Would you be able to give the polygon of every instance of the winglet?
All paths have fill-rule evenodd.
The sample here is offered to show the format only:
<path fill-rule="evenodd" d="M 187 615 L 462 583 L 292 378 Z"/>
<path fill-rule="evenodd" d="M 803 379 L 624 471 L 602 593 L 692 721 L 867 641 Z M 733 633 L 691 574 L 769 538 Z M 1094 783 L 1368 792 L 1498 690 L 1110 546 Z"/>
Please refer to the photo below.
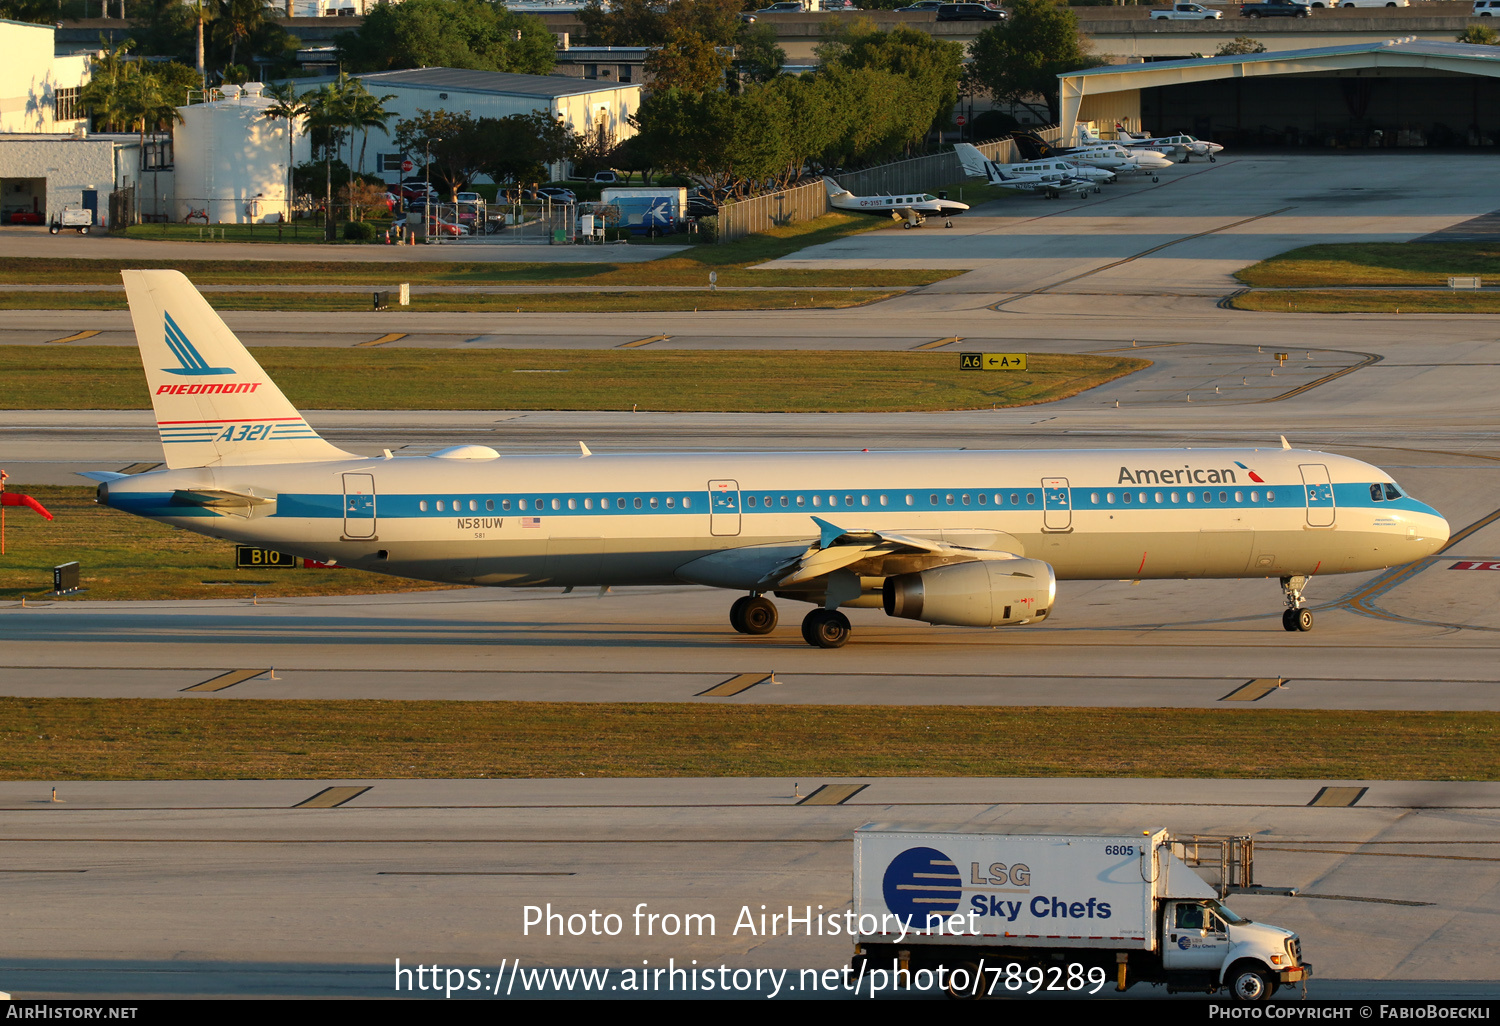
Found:
<path fill-rule="evenodd" d="M 578 443 L 581 451 L 581 457 L 588 457 L 593 455 L 591 451 L 585 443 L 581 439 Z"/>
<path fill-rule="evenodd" d="M 1292 448 L 1284 435 L 1280 435 L 1281 446 L 1283 450 L 1289 450 Z"/>
<path fill-rule="evenodd" d="M 820 530 L 819 548 L 824 549 L 828 548 L 847 533 L 844 529 L 813 515 L 811 518 L 818 526 Z"/>

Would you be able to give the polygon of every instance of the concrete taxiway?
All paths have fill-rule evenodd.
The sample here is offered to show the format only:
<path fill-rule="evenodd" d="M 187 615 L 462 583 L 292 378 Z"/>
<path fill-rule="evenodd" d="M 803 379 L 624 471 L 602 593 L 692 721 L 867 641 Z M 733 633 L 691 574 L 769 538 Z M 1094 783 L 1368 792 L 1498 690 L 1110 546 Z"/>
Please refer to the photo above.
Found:
<path fill-rule="evenodd" d="M 330 780 L 61 783 L 54 803 L 47 784 L 0 783 L 0 874 L 13 884 L 0 910 L 7 951 L 0 955 L 0 982 L 17 997 L 276 995 L 381 996 L 395 993 L 395 963 L 477 969 L 486 997 L 507 968 L 668 966 L 791 969 L 792 996 L 822 996 L 799 971 L 842 968 L 852 952 L 847 936 L 760 931 L 760 910 L 839 913 L 850 907 L 851 831 L 865 822 L 962 824 L 1054 832 L 1126 832 L 1164 825 L 1175 835 L 1253 836 L 1255 883 L 1300 894 L 1234 895 L 1229 904 L 1243 915 L 1295 930 L 1316 972 L 1308 997 L 1500 997 L 1488 925 L 1500 911 L 1500 865 L 1493 839 L 1500 820 L 1500 787 L 1494 784 L 1349 781 L 774 779 L 655 780 Z M 548 904 L 555 914 L 619 914 L 619 936 L 567 935 L 526 924 L 527 915 L 544 922 Z M 713 916 L 688 936 L 664 918 L 634 927 L 637 908 L 646 916 Z M 1219 854 L 1209 845 L 1201 874 L 1216 882 Z M 1157 988 L 1137 987 L 1125 997 L 1161 996 Z M 579 997 L 554 983 L 542 993 Z M 515 997 L 533 994 L 523 976 Z"/>

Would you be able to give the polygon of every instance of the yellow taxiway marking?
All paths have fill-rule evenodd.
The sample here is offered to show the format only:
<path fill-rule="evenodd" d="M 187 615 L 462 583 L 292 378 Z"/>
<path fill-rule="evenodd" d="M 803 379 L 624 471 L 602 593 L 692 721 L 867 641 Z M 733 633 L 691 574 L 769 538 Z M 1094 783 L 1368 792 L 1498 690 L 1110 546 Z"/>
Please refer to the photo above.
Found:
<path fill-rule="evenodd" d="M 1258 701 L 1284 685 L 1286 681 L 1279 678 L 1260 678 L 1249 680 L 1243 685 L 1223 697 L 1219 701 Z"/>
<path fill-rule="evenodd" d="M 86 330 L 64 337 L 48 340 L 46 344 L 56 344 L 67 343 L 84 340 L 98 335 L 102 332 L 99 330 Z"/>
<path fill-rule="evenodd" d="M 337 807 L 370 790 L 371 786 L 342 786 L 325 788 L 302 802 L 296 804 L 292 808 L 311 808 L 324 809 Z"/>
<path fill-rule="evenodd" d="M 964 337 L 954 336 L 931 341 L 912 347 L 913 350 L 929 350 L 939 348 L 962 341 Z"/>
<path fill-rule="evenodd" d="M 615 348 L 633 348 L 645 346 L 653 343 L 670 339 L 671 335 L 662 334 L 636 340 L 619 345 Z"/>
<path fill-rule="evenodd" d="M 388 333 L 378 338 L 354 344 L 354 347 L 370 347 L 382 345 L 387 343 L 394 342 L 407 337 L 408 333 Z"/>
<path fill-rule="evenodd" d="M 837 785 L 823 785 L 795 804 L 801 805 L 842 805 L 870 785 L 864 784 L 839 784 Z"/>
<path fill-rule="evenodd" d="M 1361 787 L 1345 786 L 1341 787 L 1327 787 L 1321 788 L 1315 797 L 1308 803 L 1308 807 L 1353 807 L 1364 795 L 1369 788 Z"/>
<path fill-rule="evenodd" d="M 195 685 L 180 690 L 182 691 L 201 692 L 213 692 L 220 691 L 267 673 L 269 669 L 242 669 L 227 672 Z"/>
<path fill-rule="evenodd" d="M 771 679 L 772 673 L 741 673 L 695 695 L 695 697 L 728 697 L 739 694 L 755 686 Z"/>

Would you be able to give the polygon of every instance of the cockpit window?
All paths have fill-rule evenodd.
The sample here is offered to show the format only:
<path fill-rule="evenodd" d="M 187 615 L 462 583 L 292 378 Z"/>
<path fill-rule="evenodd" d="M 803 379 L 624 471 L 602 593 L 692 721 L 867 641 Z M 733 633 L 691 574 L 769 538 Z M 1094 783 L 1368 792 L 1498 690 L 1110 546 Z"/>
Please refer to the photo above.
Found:
<path fill-rule="evenodd" d="M 1402 497 L 1402 492 L 1392 483 L 1384 483 L 1384 490 L 1386 499 L 1396 499 Z"/>
<path fill-rule="evenodd" d="M 1375 483 L 1370 486 L 1370 494 L 1373 501 L 1382 501 L 1384 497 L 1381 484 Z"/>

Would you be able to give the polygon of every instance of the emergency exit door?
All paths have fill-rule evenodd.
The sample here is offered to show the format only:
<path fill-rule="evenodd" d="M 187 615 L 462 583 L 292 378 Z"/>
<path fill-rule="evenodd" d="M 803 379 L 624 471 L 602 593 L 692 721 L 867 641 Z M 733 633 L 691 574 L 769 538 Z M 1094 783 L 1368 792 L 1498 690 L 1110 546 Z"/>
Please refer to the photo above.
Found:
<path fill-rule="evenodd" d="M 708 483 L 710 518 L 710 534 L 714 536 L 739 536 L 741 528 L 740 493 L 736 480 L 713 480 Z"/>
<path fill-rule="evenodd" d="M 347 473 L 342 475 L 344 492 L 343 504 L 344 518 L 344 537 L 352 539 L 370 539 L 376 536 L 376 499 L 373 475 Z"/>

